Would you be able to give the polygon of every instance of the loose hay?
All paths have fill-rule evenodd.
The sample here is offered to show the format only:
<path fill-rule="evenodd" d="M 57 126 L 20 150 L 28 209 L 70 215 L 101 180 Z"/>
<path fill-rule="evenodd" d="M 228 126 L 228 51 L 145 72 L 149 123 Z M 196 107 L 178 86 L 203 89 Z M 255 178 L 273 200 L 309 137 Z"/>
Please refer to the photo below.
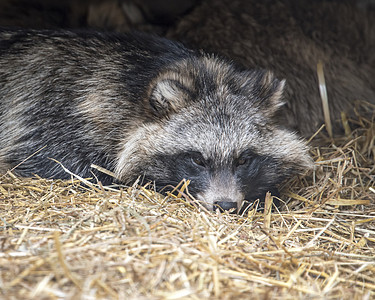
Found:
<path fill-rule="evenodd" d="M 314 172 L 296 178 L 286 183 L 286 195 L 280 199 L 289 202 L 282 210 L 264 214 L 251 210 L 242 216 L 206 211 L 183 199 L 172 195 L 165 197 L 143 187 L 119 188 L 86 185 L 73 177 L 70 181 L 19 178 L 10 172 L 0 178 L 0 218 L 1 222 L 0 245 L 0 298 L 13 299 L 94 299 L 98 298 L 117 299 L 198 299 L 205 298 L 226 299 L 247 298 L 304 299 L 308 298 L 343 299 L 369 299 L 375 296 L 375 219 L 374 154 L 375 126 L 373 121 L 363 118 L 359 115 L 355 123 L 361 127 L 352 131 L 351 137 L 344 137 L 331 142 L 321 132 L 317 135 L 319 146 L 312 146 L 312 152 L 317 166 Z M 362 109 L 373 111 L 373 107 L 359 106 L 358 111 Z M 178 196 L 184 196 L 183 189 Z M 185 182 L 182 189 L 189 186 Z"/>

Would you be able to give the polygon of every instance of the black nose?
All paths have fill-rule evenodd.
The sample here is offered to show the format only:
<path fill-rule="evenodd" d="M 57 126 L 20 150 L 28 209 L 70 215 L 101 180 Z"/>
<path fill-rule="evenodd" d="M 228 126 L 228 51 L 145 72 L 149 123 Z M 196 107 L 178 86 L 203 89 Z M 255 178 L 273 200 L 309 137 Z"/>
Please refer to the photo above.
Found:
<path fill-rule="evenodd" d="M 218 208 L 221 210 L 219 211 L 224 211 L 232 209 L 234 209 L 234 213 L 236 213 L 238 208 L 236 202 L 230 201 L 225 199 L 225 200 L 215 202 L 214 205 L 214 209 Z"/>

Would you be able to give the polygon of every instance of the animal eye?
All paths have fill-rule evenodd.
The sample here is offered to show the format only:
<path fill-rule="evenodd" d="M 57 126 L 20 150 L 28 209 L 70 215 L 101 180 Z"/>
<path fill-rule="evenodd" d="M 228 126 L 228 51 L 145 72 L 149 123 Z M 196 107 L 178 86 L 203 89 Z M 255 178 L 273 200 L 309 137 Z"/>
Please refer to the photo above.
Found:
<path fill-rule="evenodd" d="M 201 157 L 195 156 L 194 156 L 191 158 L 193 163 L 199 166 L 203 167 L 205 166 L 205 162 L 204 161 Z"/>
<path fill-rule="evenodd" d="M 248 161 L 248 159 L 243 157 L 242 157 L 238 159 L 237 162 L 237 166 L 245 165 Z"/>

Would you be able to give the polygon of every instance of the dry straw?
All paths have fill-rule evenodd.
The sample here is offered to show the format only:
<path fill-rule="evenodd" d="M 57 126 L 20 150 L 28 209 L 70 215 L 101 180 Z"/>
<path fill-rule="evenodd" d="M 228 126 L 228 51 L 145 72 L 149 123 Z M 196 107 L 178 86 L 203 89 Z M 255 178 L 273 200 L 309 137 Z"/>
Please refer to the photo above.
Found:
<path fill-rule="evenodd" d="M 249 299 L 371 299 L 375 297 L 375 210 L 374 157 L 375 125 L 371 118 L 362 117 L 363 111 L 373 113 L 374 107 L 362 104 L 357 106 L 358 117 L 348 123 L 359 127 L 346 133 L 351 135 L 332 140 L 320 131 L 310 142 L 316 165 L 315 171 L 293 179 L 284 185 L 284 195 L 281 200 L 287 202 L 287 206 L 262 213 L 251 210 L 241 216 L 216 212 L 208 212 L 184 196 L 188 194 L 188 182 L 183 182 L 174 195 L 162 196 L 145 187 L 104 187 L 99 184 L 91 184 L 73 175 L 69 181 L 20 178 L 9 172 L 0 178 L 0 298 L 7 299 Z M 267 207 L 273 198 L 267 196 Z"/>

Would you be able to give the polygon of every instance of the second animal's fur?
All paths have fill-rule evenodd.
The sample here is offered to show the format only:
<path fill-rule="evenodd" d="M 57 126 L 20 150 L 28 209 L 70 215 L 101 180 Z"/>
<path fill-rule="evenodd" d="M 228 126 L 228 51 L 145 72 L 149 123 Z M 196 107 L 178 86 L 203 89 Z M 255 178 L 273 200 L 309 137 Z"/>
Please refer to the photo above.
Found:
<path fill-rule="evenodd" d="M 188 15 L 182 18 L 176 27 L 170 31 L 169 36 L 185 42 L 190 46 L 225 55 L 239 62 L 249 68 L 260 67 L 274 71 L 276 76 L 287 79 L 288 84 L 285 92 L 287 104 L 283 109 L 282 115 L 285 123 L 307 136 L 311 135 L 324 123 L 322 107 L 317 76 L 317 63 L 321 60 L 323 64 L 333 124 L 337 131 L 341 124 L 340 115 L 342 111 L 350 114 L 356 100 L 362 100 L 375 103 L 375 11 L 360 9 L 350 1 L 270 0 L 266 1 L 246 0 L 205 0 Z"/>
<path fill-rule="evenodd" d="M 312 165 L 306 147 L 295 134 L 275 124 L 274 115 L 282 104 L 283 81 L 276 80 L 269 72 L 241 69 L 222 59 L 188 50 L 180 44 L 165 39 L 139 34 L 120 35 L 97 33 L 76 33 L 64 31 L 4 31 L 0 31 L 0 168 L 2 172 L 14 167 L 24 160 L 15 170 L 18 174 L 28 176 L 35 174 L 45 177 L 64 178 L 68 177 L 61 167 L 49 158 L 55 158 L 73 172 L 84 177 L 91 176 L 90 164 L 96 164 L 113 171 L 121 182 L 132 183 L 140 176 L 155 182 L 159 188 L 169 185 L 175 185 L 184 178 L 192 180 L 188 190 L 210 209 L 217 204 L 225 208 L 239 208 L 244 200 L 252 201 L 263 198 L 266 191 L 275 191 L 282 180 Z M 98 172 L 99 179 L 108 184 L 112 179 Z"/>

